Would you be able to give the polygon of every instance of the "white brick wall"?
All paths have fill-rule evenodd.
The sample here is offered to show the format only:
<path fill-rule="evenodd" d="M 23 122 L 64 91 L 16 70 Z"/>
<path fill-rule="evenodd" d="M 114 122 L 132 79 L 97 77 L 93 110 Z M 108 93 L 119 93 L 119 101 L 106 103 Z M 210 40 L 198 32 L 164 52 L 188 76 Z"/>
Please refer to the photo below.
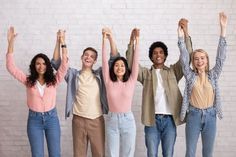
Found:
<path fill-rule="evenodd" d="M 235 71 L 236 61 L 236 1 L 232 0 L 177 0 L 101 0 L 5 0 L 1 0 L 0 11 L 0 117 L 0 157 L 26 157 L 30 156 L 30 149 L 26 133 L 26 129 L 27 111 L 25 91 L 24 87 L 11 77 L 7 72 L 5 66 L 5 55 L 7 43 L 6 36 L 7 28 L 11 25 L 15 26 L 18 35 L 15 44 L 15 56 L 18 66 L 27 72 L 28 66 L 31 59 L 36 53 L 43 52 L 47 54 L 51 57 L 53 52 L 56 35 L 56 31 L 60 28 L 66 29 L 66 38 L 69 51 L 70 63 L 72 67 L 80 67 L 80 56 L 83 49 L 88 46 L 92 46 L 101 51 L 101 31 L 102 27 L 107 26 L 112 28 L 116 37 L 119 50 L 123 56 L 126 49 L 131 29 L 138 26 L 141 30 L 141 55 L 140 64 L 150 67 L 151 63 L 148 57 L 148 48 L 152 42 L 159 40 L 163 41 L 168 45 L 169 51 L 169 56 L 167 60 L 167 65 L 177 60 L 179 53 L 177 47 L 177 34 L 176 32 L 178 19 L 182 17 L 189 19 L 189 28 L 193 43 L 194 48 L 204 48 L 209 54 L 211 58 L 211 65 L 214 65 L 219 32 L 218 19 L 218 12 L 225 11 L 229 18 L 227 33 L 228 51 L 227 58 L 223 72 L 220 79 L 220 84 L 222 96 L 224 113 L 224 120 L 218 121 L 217 134 L 214 153 L 214 157 L 234 157 L 236 152 L 236 134 L 234 130 L 236 127 L 236 84 L 235 79 L 236 75 Z M 62 157 L 72 157 L 71 119 L 64 121 L 64 111 L 66 84 L 62 83 L 58 90 L 57 105 L 61 122 L 62 137 Z M 137 128 L 137 140 L 135 157 L 142 157 L 146 156 L 146 149 L 144 143 L 143 127 L 140 121 L 141 97 L 141 87 L 138 82 L 133 103 L 133 110 L 136 118 Z M 178 135 L 175 147 L 175 157 L 183 157 L 185 153 L 184 125 L 178 128 Z M 199 141 L 197 152 L 197 157 L 201 156 L 201 145 Z M 96 66 L 101 65 L 101 56 L 99 53 L 99 60 Z M 183 80 L 180 85 L 183 89 Z"/>

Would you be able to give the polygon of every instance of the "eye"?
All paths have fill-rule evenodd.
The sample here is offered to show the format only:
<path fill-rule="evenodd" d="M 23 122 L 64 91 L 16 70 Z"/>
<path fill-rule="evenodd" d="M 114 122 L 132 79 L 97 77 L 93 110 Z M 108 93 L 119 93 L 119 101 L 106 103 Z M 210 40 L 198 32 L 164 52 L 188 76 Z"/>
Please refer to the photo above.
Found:
<path fill-rule="evenodd" d="M 96 56 L 92 55 L 91 56 L 91 57 L 94 61 L 96 58 Z"/>

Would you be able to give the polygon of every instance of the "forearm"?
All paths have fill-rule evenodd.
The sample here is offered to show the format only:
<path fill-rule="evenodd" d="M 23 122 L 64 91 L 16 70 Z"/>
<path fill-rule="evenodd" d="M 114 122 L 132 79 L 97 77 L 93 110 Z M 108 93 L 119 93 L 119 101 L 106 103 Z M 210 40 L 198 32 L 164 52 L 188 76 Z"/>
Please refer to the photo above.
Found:
<path fill-rule="evenodd" d="M 133 61 L 134 47 L 134 43 L 129 43 L 128 46 L 126 53 L 126 57 L 128 64 L 128 66 L 131 70 L 131 68 Z"/>
<path fill-rule="evenodd" d="M 180 52 L 180 61 L 183 67 L 184 66 L 189 65 L 189 62 L 190 58 L 189 60 L 190 56 L 189 58 L 189 53 L 187 52 L 186 45 L 185 45 L 183 37 L 179 37 L 178 40 L 178 45 Z"/>
<path fill-rule="evenodd" d="M 220 35 L 221 37 L 225 37 L 226 35 L 226 27 L 221 27 Z"/>
<path fill-rule="evenodd" d="M 117 56 L 118 53 L 116 44 L 113 38 L 109 39 L 110 44 L 111 56 Z"/>
<path fill-rule="evenodd" d="M 138 64 L 139 58 L 139 51 L 140 53 L 139 44 L 139 40 L 137 40 L 135 47 L 135 51 L 133 57 L 132 68 L 131 72 L 132 70 L 132 74 L 131 74 L 134 78 L 135 76 L 135 80 L 137 78 L 139 70 L 139 62 Z"/>
<path fill-rule="evenodd" d="M 58 83 L 61 82 L 66 74 L 68 67 L 69 62 L 68 64 L 67 48 L 63 47 L 65 48 L 62 48 L 62 58 L 60 66 L 57 72 L 56 78 L 57 76 L 57 81 Z M 60 61 L 60 58 L 59 59 Z"/>
<path fill-rule="evenodd" d="M 60 44 L 58 40 L 57 39 L 56 44 L 54 49 L 53 58 L 55 61 L 56 61 L 60 59 Z"/>
<path fill-rule="evenodd" d="M 106 45 L 105 41 L 106 43 L 105 39 L 103 39 L 102 44 L 102 71 L 103 77 L 105 82 L 107 82 L 109 75 L 108 77 L 109 73 L 109 69 L 107 60 L 106 51 Z"/>
<path fill-rule="evenodd" d="M 15 65 L 14 56 L 13 58 L 13 53 L 7 53 L 6 58 L 6 67 L 9 73 L 15 78 L 19 81 L 23 83 L 24 85 L 26 81 L 26 77 L 28 77 Z"/>
<path fill-rule="evenodd" d="M 218 45 L 216 58 L 221 59 L 223 59 L 223 61 L 226 57 L 226 49 L 227 45 L 225 37 L 220 36 L 219 42 Z"/>
<path fill-rule="evenodd" d="M 8 48 L 7 53 L 13 53 L 14 46 L 14 42 L 13 41 L 8 43 Z"/>
<path fill-rule="evenodd" d="M 185 43 L 187 50 L 189 54 L 190 55 L 193 51 L 191 38 L 188 34 L 187 36 L 185 35 L 184 39 L 185 37 Z"/>

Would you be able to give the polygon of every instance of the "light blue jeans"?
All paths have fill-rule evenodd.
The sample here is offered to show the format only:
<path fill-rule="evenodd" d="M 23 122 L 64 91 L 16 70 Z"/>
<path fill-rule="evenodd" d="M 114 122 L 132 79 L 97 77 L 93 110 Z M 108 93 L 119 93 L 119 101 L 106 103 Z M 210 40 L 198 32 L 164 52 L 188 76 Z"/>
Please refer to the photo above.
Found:
<path fill-rule="evenodd" d="M 31 110 L 29 110 L 27 129 L 28 138 L 30 143 L 31 149 L 32 157 L 44 157 L 44 134 L 46 138 L 48 151 L 49 157 L 59 157 L 61 156 L 60 145 L 60 126 L 56 108 L 55 108 L 51 110 L 50 111 L 41 113 L 42 112 L 35 112 Z"/>
<path fill-rule="evenodd" d="M 186 157 L 195 157 L 196 150 L 198 139 L 201 132 L 202 144 L 202 156 L 205 157 L 212 157 L 216 132 L 216 110 L 212 107 L 211 107 L 207 109 L 198 109 L 194 107 L 190 106 L 189 110 L 187 114 L 185 133 L 186 131 Z"/>
<path fill-rule="evenodd" d="M 173 119 L 171 115 L 162 115 L 156 114 L 155 117 L 155 121 L 156 125 L 154 126 L 145 126 L 144 130 L 145 132 L 145 142 L 147 150 L 147 156 L 150 157 L 157 157 L 158 155 L 158 148 L 161 140 L 162 149 L 162 153 L 163 157 L 173 157 L 174 147 L 174 146 L 176 139 L 176 127 Z"/>
<path fill-rule="evenodd" d="M 124 113 L 119 113 L 109 112 L 107 116 L 106 123 L 106 129 L 108 157 L 134 157 L 135 146 L 136 130 L 136 126 L 134 117 L 132 112 Z"/>

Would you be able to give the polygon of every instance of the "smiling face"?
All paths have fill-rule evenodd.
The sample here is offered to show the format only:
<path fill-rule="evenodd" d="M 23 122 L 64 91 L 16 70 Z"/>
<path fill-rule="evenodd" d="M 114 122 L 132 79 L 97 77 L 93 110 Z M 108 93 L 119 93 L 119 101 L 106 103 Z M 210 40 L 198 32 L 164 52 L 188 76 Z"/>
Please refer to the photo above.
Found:
<path fill-rule="evenodd" d="M 35 65 L 35 69 L 39 76 L 40 75 L 44 75 L 46 71 L 46 64 L 44 59 L 40 57 L 36 59 Z"/>
<path fill-rule="evenodd" d="M 166 57 L 163 49 L 159 47 L 156 47 L 153 51 L 151 61 L 152 59 L 153 65 L 154 63 L 155 68 L 160 68 L 164 66 L 164 63 L 166 59 Z"/>
<path fill-rule="evenodd" d="M 126 68 L 124 62 L 121 60 L 117 60 L 114 65 L 114 69 L 113 69 L 116 76 L 119 80 L 123 80 L 123 77 L 126 71 Z"/>
<path fill-rule="evenodd" d="M 207 54 L 204 50 L 198 49 L 199 50 L 195 50 L 192 55 L 192 65 L 194 70 L 199 73 L 202 72 L 207 72 L 209 69 L 209 58 Z"/>
<path fill-rule="evenodd" d="M 97 55 L 94 51 L 90 50 L 86 50 L 86 52 L 85 50 L 82 56 L 81 55 L 82 64 L 83 68 L 90 68 L 90 70 L 95 63 L 96 63 Z"/>

